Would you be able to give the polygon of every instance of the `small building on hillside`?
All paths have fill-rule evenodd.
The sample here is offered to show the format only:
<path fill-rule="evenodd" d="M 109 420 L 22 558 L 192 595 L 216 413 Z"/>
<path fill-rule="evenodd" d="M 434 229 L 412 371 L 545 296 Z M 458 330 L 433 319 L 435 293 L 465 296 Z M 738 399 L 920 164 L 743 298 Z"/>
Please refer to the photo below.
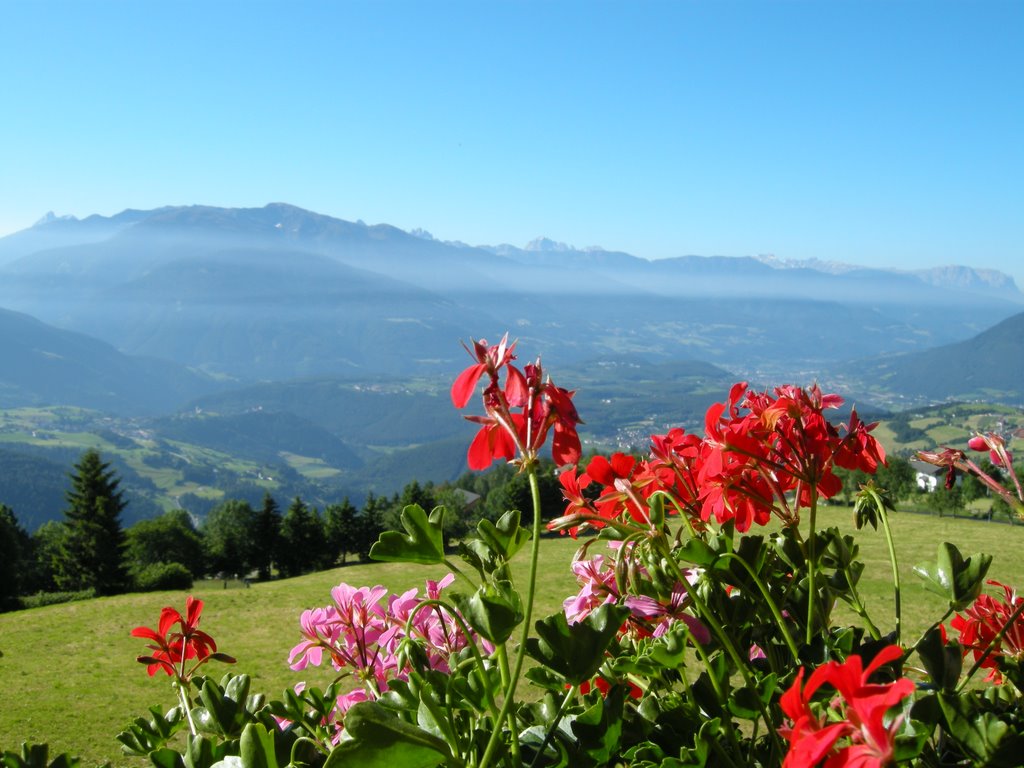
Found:
<path fill-rule="evenodd" d="M 944 485 L 947 472 L 946 467 L 941 467 L 916 459 L 912 459 L 908 462 L 915 472 L 915 478 L 918 489 L 929 493 L 935 491 L 940 485 Z M 958 472 L 954 481 L 959 485 L 961 478 Z"/>

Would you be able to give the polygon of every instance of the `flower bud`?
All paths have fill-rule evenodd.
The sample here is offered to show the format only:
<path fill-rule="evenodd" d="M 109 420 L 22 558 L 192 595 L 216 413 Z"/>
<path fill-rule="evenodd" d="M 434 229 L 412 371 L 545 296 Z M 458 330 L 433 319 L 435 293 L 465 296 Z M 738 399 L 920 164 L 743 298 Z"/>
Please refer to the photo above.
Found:
<path fill-rule="evenodd" d="M 976 435 L 968 440 L 968 446 L 971 450 L 978 451 L 983 451 L 988 449 L 988 445 L 986 439 L 980 435 Z"/>

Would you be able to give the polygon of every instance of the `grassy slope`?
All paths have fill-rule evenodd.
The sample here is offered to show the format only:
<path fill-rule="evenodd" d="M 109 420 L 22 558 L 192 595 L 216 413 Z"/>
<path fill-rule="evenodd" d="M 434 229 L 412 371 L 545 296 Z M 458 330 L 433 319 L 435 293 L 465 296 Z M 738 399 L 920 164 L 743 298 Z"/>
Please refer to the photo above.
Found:
<path fill-rule="evenodd" d="M 113 738 L 126 722 L 154 703 L 172 704 L 172 693 L 165 677 L 149 679 L 133 658 L 142 651 L 142 643 L 128 634 L 138 624 L 154 625 L 162 605 L 184 606 L 184 591 L 138 595 L 128 595 L 0 615 L 0 647 L 5 655 L 0 661 L 0 748 L 13 749 L 22 740 L 49 741 L 54 749 L 83 755 L 86 767 L 109 759 L 115 765 L 129 764 Z M 330 678 L 324 669 L 293 673 L 285 662 L 290 648 L 299 641 L 296 622 L 302 610 L 329 602 L 329 589 L 342 580 L 359 585 L 383 584 L 395 591 L 422 585 L 424 578 L 439 578 L 440 569 L 389 564 L 351 566 L 298 578 L 255 585 L 250 589 L 221 589 L 209 584 L 197 595 L 207 602 L 202 626 L 216 638 L 222 650 L 238 657 L 237 671 L 254 674 L 254 688 L 275 697 L 302 678 L 321 685 Z M 941 600 L 924 591 L 910 570 L 916 563 L 933 559 L 938 542 L 946 540 L 956 541 L 966 555 L 980 550 L 997 555 L 992 576 L 1013 584 L 1024 584 L 1024 562 L 1016 555 L 1024 528 L 902 513 L 894 516 L 893 522 L 904 586 L 905 642 L 911 641 L 942 612 Z M 882 533 L 867 531 L 858 537 L 867 568 L 861 589 L 877 624 L 886 632 L 892 628 L 891 576 Z M 555 611 L 574 586 L 568 567 L 575 548 L 571 539 L 545 539 L 542 543 L 540 617 Z M 825 507 L 820 514 L 820 525 L 850 528 L 850 509 Z M 210 670 L 219 677 L 224 668 Z"/>
<path fill-rule="evenodd" d="M 183 611 L 186 592 L 160 592 L 119 596 L 0 615 L 0 745 L 0 750 L 16 749 L 20 741 L 49 741 L 54 752 L 68 751 L 82 756 L 87 767 L 109 760 L 115 765 L 144 764 L 122 756 L 114 736 L 133 718 L 145 713 L 148 706 L 160 702 L 166 709 L 175 702 L 166 676 L 150 679 L 134 658 L 144 651 L 144 643 L 128 634 L 137 625 L 155 626 L 162 606 L 172 605 Z M 253 585 L 251 589 L 209 589 L 195 594 L 206 602 L 201 626 L 217 640 L 219 648 L 239 659 L 233 671 L 249 673 L 254 677 L 253 688 L 275 698 L 302 679 L 322 686 L 331 679 L 331 670 L 312 669 L 298 674 L 286 666 L 289 650 L 299 642 L 298 617 L 304 609 L 330 603 L 330 589 L 343 580 L 355 585 L 383 584 L 397 593 L 444 574 L 443 569 L 391 564 L 353 565 L 298 578 Z M 575 548 L 571 540 L 547 539 L 543 542 L 540 615 L 551 614 L 574 587 L 568 566 Z M 207 668 L 217 678 L 229 668 L 219 664 Z"/>

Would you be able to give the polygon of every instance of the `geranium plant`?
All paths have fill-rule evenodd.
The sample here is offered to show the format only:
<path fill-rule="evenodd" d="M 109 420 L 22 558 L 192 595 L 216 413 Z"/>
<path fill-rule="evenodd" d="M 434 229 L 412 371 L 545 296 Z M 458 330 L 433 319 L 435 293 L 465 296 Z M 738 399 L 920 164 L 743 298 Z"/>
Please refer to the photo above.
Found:
<path fill-rule="evenodd" d="M 445 509 L 405 508 L 400 531 L 385 532 L 370 553 L 374 558 L 434 567 L 424 589 L 391 595 L 384 587 L 338 585 L 327 604 L 304 611 L 289 662 L 297 672 L 330 667 L 335 675 L 324 689 L 300 683 L 273 702 L 249 694 L 249 678 L 229 675 L 219 682 L 196 675 L 196 667 L 220 656 L 212 639 L 197 629 L 201 603 L 189 600 L 185 616 L 166 608 L 156 629 L 134 630 L 151 644 L 142 661 L 173 679 L 179 702 L 167 715 L 155 707 L 120 736 L 128 752 L 145 756 L 162 768 L 317 766 L 490 768 L 494 766 L 888 766 L 1021 765 L 1024 676 L 1024 600 L 1011 587 L 985 580 L 992 560 L 981 553 L 965 557 L 952 542 L 940 544 L 935 562 L 916 567 L 925 587 L 941 595 L 947 608 L 920 637 L 906 637 L 901 616 L 902 592 L 885 491 L 870 482 L 857 490 L 854 511 L 858 530 L 869 526 L 886 538 L 895 597 L 892 615 L 873 615 L 857 589 L 864 571 L 855 537 L 832 527 L 819 529 L 819 507 L 843 489 L 837 467 L 873 474 L 886 454 L 855 410 L 840 424 L 828 418 L 843 402 L 813 386 L 758 391 L 740 382 L 706 415 L 702 435 L 676 428 L 653 437 L 646 457 L 619 453 L 582 460 L 573 393 L 546 378 L 539 360 L 518 368 L 515 347 L 506 337 L 494 346 L 479 340 L 467 347 L 472 361 L 451 387 L 451 402 L 461 410 L 481 391 L 482 412 L 466 417 L 480 425 L 468 451 L 469 466 L 482 470 L 496 460 L 511 462 L 528 478 L 534 506 L 528 531 L 514 509 L 495 522 L 483 520 L 453 555 L 445 551 Z M 546 527 L 581 541 L 572 567 L 580 589 L 552 617 L 533 617 L 543 525 L 538 485 L 539 457 L 549 439 L 567 505 Z M 923 456 L 953 473 L 969 472 L 1022 511 L 1024 496 L 1011 470 L 1008 480 L 987 475 L 962 451 L 950 449 Z M 1012 459 L 998 435 L 978 435 L 968 447 L 992 452 L 994 466 L 1010 471 Z M 187 723 L 184 747 L 170 745 Z"/>

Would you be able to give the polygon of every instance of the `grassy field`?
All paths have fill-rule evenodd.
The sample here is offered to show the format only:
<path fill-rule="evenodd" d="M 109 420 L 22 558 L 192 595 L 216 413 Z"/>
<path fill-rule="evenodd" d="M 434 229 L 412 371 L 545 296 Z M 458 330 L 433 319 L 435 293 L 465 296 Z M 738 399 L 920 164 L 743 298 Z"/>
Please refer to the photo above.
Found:
<path fill-rule="evenodd" d="M 148 678 L 144 667 L 134 661 L 144 644 L 128 634 L 137 625 L 155 626 L 162 605 L 184 606 L 185 591 L 118 596 L 0 615 L 0 749 L 15 749 L 22 740 L 50 742 L 52 749 L 82 755 L 86 767 L 108 761 L 115 765 L 143 765 L 122 756 L 114 736 L 129 721 L 154 703 L 173 704 L 172 693 L 166 677 Z M 298 674 L 287 667 L 288 650 L 299 641 L 298 618 L 302 610 L 329 603 L 329 589 L 343 580 L 355 585 L 382 584 L 397 592 L 443 575 L 439 568 L 388 564 L 351 566 L 292 579 L 256 584 L 247 589 L 210 581 L 196 587 L 194 593 L 206 602 L 202 626 L 216 638 L 221 649 L 239 659 L 235 671 L 253 674 L 254 688 L 274 697 L 300 680 L 323 685 L 331 673 L 314 668 Z M 915 563 L 933 560 L 939 541 L 954 541 L 966 555 L 983 550 L 996 556 L 990 575 L 1012 584 L 1024 584 L 1024 560 L 1015 554 L 1024 539 L 1024 527 L 900 513 L 892 518 L 903 580 L 905 641 L 911 641 L 942 612 L 941 600 L 924 591 L 911 569 Z M 893 627 L 892 579 L 882 534 L 868 530 L 857 536 L 866 570 L 861 589 L 876 622 L 885 632 Z M 556 611 L 564 597 L 576 590 L 568 567 L 578 542 L 553 538 L 542 541 L 540 617 Z M 825 507 L 820 514 L 820 525 L 852 528 L 849 507 Z M 210 672 L 218 676 L 228 668 L 217 664 Z"/>

